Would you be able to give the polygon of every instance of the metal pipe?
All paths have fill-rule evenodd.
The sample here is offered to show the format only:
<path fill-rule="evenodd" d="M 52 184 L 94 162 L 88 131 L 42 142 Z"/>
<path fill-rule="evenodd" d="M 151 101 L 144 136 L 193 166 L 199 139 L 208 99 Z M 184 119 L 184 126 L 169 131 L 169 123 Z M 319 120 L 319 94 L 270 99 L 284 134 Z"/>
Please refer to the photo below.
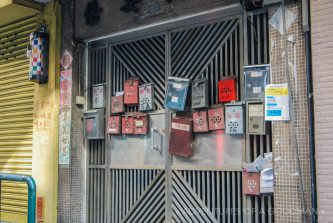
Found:
<path fill-rule="evenodd" d="M 23 182 L 27 183 L 28 189 L 28 223 L 35 223 L 36 219 L 36 185 L 34 180 L 31 176 L 19 175 L 14 174 L 0 173 L 0 181 L 6 180 L 5 181 Z"/>
<path fill-rule="evenodd" d="M 310 164 L 311 186 L 311 219 L 312 223 L 316 223 L 318 221 L 317 208 L 317 190 L 316 171 L 315 148 L 315 141 L 314 110 L 313 89 L 312 66 L 312 58 L 311 43 L 311 39 L 309 15 L 310 4 L 308 0 L 303 0 L 304 7 L 306 10 L 302 13 L 307 15 L 303 16 L 308 20 L 302 23 L 308 24 L 306 29 L 304 29 L 305 33 L 305 39 L 306 61 L 306 73 L 308 101 L 308 112 L 309 132 L 309 136 L 310 158 Z"/>

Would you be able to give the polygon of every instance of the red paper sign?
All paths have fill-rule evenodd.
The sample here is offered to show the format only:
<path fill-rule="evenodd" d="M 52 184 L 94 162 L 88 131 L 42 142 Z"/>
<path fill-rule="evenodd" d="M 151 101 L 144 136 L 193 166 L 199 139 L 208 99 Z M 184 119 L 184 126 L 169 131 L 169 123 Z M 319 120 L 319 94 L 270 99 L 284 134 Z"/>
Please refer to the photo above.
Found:
<path fill-rule="evenodd" d="M 218 83 L 218 90 L 219 102 L 224 103 L 237 100 L 237 95 L 236 78 L 231 77 L 233 78 L 229 78 L 222 80 L 221 79 Z"/>
<path fill-rule="evenodd" d="M 44 201 L 44 197 L 37 197 L 37 220 L 38 222 L 43 221 L 43 215 Z"/>

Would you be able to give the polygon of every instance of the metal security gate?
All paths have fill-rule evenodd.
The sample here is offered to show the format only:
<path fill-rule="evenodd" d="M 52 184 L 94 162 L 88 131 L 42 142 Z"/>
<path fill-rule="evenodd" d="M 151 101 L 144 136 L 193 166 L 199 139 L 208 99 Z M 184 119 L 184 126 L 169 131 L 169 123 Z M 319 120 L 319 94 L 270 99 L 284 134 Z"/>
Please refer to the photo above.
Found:
<path fill-rule="evenodd" d="M 89 70 L 88 83 L 90 87 L 95 84 L 107 83 L 107 102 L 115 92 L 123 90 L 124 81 L 130 76 L 139 76 L 143 83 L 155 83 L 155 112 L 150 113 L 150 126 L 163 130 L 146 136 L 106 136 L 106 140 L 90 140 L 88 158 L 88 217 L 88 222 L 217 222 L 273 222 L 273 215 L 267 213 L 272 204 L 272 200 L 267 198 L 247 198 L 242 195 L 242 178 L 241 167 L 242 163 L 270 150 L 270 137 L 230 137 L 223 134 L 216 134 L 212 137 L 195 136 L 193 157 L 189 159 L 170 157 L 167 151 L 169 122 L 172 112 L 164 109 L 165 85 L 168 76 L 184 77 L 193 80 L 205 77 L 209 79 L 211 104 L 217 104 L 217 81 L 223 77 L 237 75 L 241 87 L 243 80 L 242 75 L 243 58 L 247 64 L 247 52 L 250 51 L 261 55 L 268 52 L 243 41 L 244 30 L 251 30 L 262 36 L 262 44 L 268 44 L 265 25 L 259 30 L 266 17 L 266 13 L 251 16 L 258 20 L 258 27 L 248 26 L 247 20 L 238 14 L 198 24 L 184 26 L 174 29 L 169 29 L 153 35 L 135 38 L 125 37 L 129 40 L 113 40 L 93 43 L 89 50 Z M 226 158 L 221 158 L 215 148 L 223 146 L 226 142 L 230 146 L 224 152 Z M 150 149 L 152 137 L 159 139 L 160 151 Z M 110 104 L 106 105 L 106 115 L 110 114 Z M 136 107 L 127 107 L 127 111 L 136 111 Z M 242 89 L 239 87 L 239 93 L 242 98 Z M 266 60 L 252 62 L 268 62 Z"/>
<path fill-rule="evenodd" d="M 29 63 L 26 55 L 26 51 L 29 40 L 29 35 L 36 27 L 37 16 L 21 20 L 5 26 L 0 27 L 0 172 L 30 175 L 32 170 L 32 142 L 33 120 L 33 112 L 34 84 L 28 80 L 28 69 Z M 0 220 L 8 222 L 27 222 L 27 189 L 25 184 L 11 183 L 3 181 L 1 187 Z"/>

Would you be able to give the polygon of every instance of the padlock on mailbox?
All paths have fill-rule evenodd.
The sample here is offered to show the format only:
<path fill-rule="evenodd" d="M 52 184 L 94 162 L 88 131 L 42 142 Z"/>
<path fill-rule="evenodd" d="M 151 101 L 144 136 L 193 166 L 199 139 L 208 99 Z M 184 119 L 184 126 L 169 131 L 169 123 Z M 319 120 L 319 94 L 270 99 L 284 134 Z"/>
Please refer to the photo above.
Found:
<path fill-rule="evenodd" d="M 121 134 L 121 116 L 111 116 L 109 117 L 108 118 L 107 129 L 107 133 L 110 134 Z"/>
<path fill-rule="evenodd" d="M 138 88 L 140 83 L 140 79 L 137 77 L 132 77 L 125 81 L 124 88 L 124 104 L 127 105 L 138 105 L 139 103 L 139 90 Z"/>
<path fill-rule="evenodd" d="M 236 77 L 228 77 L 223 79 L 218 82 L 218 95 L 219 101 L 220 103 L 224 103 L 228 102 L 235 101 L 238 99 L 237 94 L 237 86 Z"/>
<path fill-rule="evenodd" d="M 139 86 L 139 110 L 142 111 L 147 111 L 154 110 L 154 85 L 151 83 L 147 84 L 146 84 Z"/>
<path fill-rule="evenodd" d="M 224 115 L 224 110 L 221 106 L 220 108 L 212 108 L 208 110 L 209 129 L 210 130 L 218 130 L 223 129 L 225 128 Z"/>
<path fill-rule="evenodd" d="M 193 132 L 207 132 L 209 131 L 208 127 L 208 123 L 207 112 L 206 110 L 203 110 L 199 111 L 193 112 Z"/>
<path fill-rule="evenodd" d="M 205 78 L 198 80 L 194 81 L 192 85 L 192 89 L 191 93 L 192 93 L 191 107 L 195 109 L 199 108 L 203 108 L 208 107 L 208 79 L 206 78 Z"/>
<path fill-rule="evenodd" d="M 111 99 L 111 112 L 112 114 L 123 113 L 124 111 L 124 96 L 122 95 L 118 95 L 120 96 L 112 96 Z"/>
<path fill-rule="evenodd" d="M 122 134 L 134 134 L 134 118 L 133 116 L 125 115 L 122 118 Z"/>
<path fill-rule="evenodd" d="M 171 128 L 170 138 L 169 149 L 169 153 L 173 155 L 184 157 L 188 157 L 192 156 L 193 153 L 192 148 L 192 141 L 193 137 L 192 132 L 192 118 L 182 117 L 174 117 L 173 119 L 172 117 Z"/>
<path fill-rule="evenodd" d="M 137 113 L 133 115 L 134 119 L 134 134 L 139 135 L 144 135 L 148 133 L 148 115 L 143 113 Z"/>

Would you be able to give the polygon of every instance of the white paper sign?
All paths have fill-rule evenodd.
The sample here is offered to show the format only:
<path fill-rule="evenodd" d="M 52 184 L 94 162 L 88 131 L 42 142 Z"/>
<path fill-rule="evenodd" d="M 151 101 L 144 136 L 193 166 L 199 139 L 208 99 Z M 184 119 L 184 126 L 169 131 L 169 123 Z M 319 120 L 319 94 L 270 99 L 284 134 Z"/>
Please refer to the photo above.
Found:
<path fill-rule="evenodd" d="M 270 85 L 266 85 L 265 92 L 265 120 L 268 121 L 285 121 L 290 120 L 289 109 L 289 102 L 288 85 L 286 84 L 268 84 Z"/>

